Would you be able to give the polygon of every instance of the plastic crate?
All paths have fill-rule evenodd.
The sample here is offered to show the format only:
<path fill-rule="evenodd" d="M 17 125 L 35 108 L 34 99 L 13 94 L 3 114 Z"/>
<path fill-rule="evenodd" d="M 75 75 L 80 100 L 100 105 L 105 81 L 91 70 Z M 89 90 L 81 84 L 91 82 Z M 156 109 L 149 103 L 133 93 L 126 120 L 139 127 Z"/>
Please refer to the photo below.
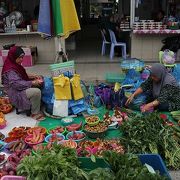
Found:
<path fill-rule="evenodd" d="M 0 180 L 26 180 L 26 178 L 22 176 L 15 176 L 5 175 L 7 176 L 3 176 Z"/>
<path fill-rule="evenodd" d="M 159 171 L 160 174 L 163 175 L 167 176 L 170 180 L 171 178 L 165 165 L 160 155 L 156 154 L 140 154 L 138 155 L 140 160 L 142 164 L 146 164 L 145 163 L 153 167 L 153 169 Z"/>
<path fill-rule="evenodd" d="M 116 83 L 117 82 L 122 83 L 123 82 L 125 78 L 125 74 L 121 73 L 106 73 L 106 77 L 105 78 L 107 82 L 112 83 Z"/>
<path fill-rule="evenodd" d="M 109 164 L 108 163 L 103 160 L 105 159 L 100 158 L 96 158 L 96 162 L 92 162 L 91 158 L 83 157 L 79 157 L 78 159 L 80 163 L 80 168 L 81 168 L 86 171 L 90 171 L 95 169 L 98 168 L 110 168 Z"/>

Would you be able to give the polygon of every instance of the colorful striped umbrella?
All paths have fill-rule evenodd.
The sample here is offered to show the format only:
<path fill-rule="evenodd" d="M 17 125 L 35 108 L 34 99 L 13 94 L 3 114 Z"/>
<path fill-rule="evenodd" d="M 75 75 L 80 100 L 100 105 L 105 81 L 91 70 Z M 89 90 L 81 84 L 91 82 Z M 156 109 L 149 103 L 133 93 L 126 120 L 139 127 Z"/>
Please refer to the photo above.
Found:
<path fill-rule="evenodd" d="M 58 36 L 67 38 L 70 34 L 78 30 L 80 30 L 80 26 L 76 10 L 73 0 L 40 0 L 40 6 L 38 22 L 38 31 L 49 36 Z"/>

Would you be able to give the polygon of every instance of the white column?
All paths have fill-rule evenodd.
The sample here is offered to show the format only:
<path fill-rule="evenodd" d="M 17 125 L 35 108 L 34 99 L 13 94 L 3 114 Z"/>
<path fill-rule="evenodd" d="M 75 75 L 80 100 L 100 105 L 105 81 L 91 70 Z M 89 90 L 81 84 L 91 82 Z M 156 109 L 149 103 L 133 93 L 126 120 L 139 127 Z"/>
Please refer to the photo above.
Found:
<path fill-rule="evenodd" d="M 131 0 L 130 7 L 130 26 L 132 29 L 134 21 L 135 17 L 135 1 L 137 0 Z"/>

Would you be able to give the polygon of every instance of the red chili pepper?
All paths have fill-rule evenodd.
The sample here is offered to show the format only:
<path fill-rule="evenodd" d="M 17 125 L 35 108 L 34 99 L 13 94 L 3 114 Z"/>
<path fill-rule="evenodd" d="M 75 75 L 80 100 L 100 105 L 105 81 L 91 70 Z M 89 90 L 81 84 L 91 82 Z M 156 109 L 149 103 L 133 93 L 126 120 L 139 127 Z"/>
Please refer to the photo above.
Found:
<path fill-rule="evenodd" d="M 170 122 L 167 122 L 166 120 L 165 125 L 172 126 L 174 126 L 174 123 Z"/>
<path fill-rule="evenodd" d="M 167 120 L 167 115 L 165 114 L 160 114 L 160 118 L 164 120 Z"/>

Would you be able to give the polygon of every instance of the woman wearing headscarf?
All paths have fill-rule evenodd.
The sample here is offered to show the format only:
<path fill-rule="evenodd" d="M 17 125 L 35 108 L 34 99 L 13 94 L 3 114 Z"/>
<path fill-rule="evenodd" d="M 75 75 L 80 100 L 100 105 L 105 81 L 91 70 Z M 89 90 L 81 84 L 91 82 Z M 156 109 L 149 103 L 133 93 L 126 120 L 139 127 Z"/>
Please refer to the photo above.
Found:
<path fill-rule="evenodd" d="M 150 68 L 150 77 L 143 83 L 141 85 L 128 99 L 126 103 L 127 106 L 137 95 L 138 95 L 144 92 L 149 92 L 153 95 L 149 98 L 151 98 L 151 102 L 147 103 L 142 109 L 143 113 L 149 110 L 153 107 L 158 109 L 162 111 L 169 111 L 180 110 L 180 88 L 176 82 L 175 78 L 169 73 L 168 74 L 167 70 L 164 65 L 157 63 Z"/>
<path fill-rule="evenodd" d="M 37 120 L 44 120 L 44 116 L 40 111 L 41 96 L 41 92 L 39 88 L 37 87 L 40 87 L 42 82 L 40 82 L 39 77 L 40 76 L 31 75 L 27 75 L 26 71 L 22 65 L 21 64 L 23 60 L 23 58 L 25 54 L 22 48 L 20 47 L 14 46 L 12 47 L 11 47 L 8 53 L 8 55 L 4 63 L 2 70 L 1 76 L 2 80 L 2 84 L 4 85 L 5 90 L 6 90 L 12 104 L 18 109 L 23 111 L 27 110 L 31 110 L 31 117 Z"/>

